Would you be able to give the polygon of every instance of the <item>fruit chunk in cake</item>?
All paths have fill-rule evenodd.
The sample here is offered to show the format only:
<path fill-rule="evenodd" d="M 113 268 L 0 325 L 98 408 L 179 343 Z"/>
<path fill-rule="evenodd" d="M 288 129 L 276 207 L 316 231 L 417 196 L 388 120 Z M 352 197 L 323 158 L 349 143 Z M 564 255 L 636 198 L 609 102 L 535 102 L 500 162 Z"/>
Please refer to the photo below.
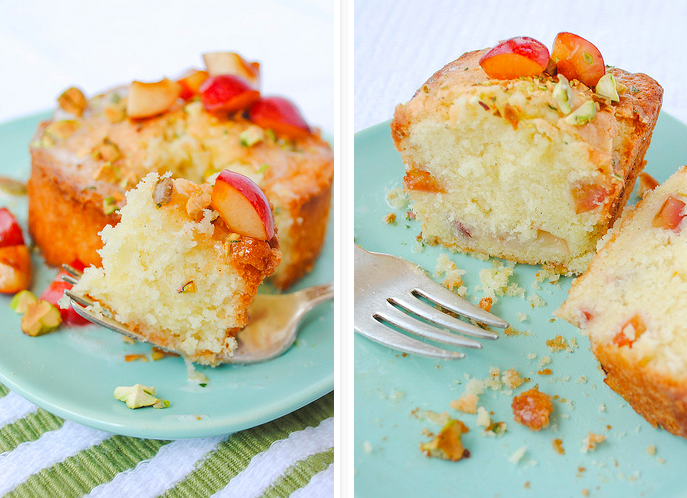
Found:
<path fill-rule="evenodd" d="M 219 52 L 205 55 L 207 70 L 190 71 L 176 81 L 164 80 L 152 83 L 134 82 L 128 87 L 115 89 L 89 99 L 73 87 L 59 99 L 61 106 L 51 120 L 42 124 L 31 145 L 32 171 L 28 187 L 30 232 L 49 264 L 58 265 L 78 259 L 88 265 L 101 263 L 96 251 L 103 245 L 97 234 L 106 224 L 115 225 L 119 218 L 115 211 L 126 203 L 124 194 L 150 172 L 172 172 L 174 176 L 201 184 L 226 169 L 248 176 L 264 190 L 273 208 L 284 259 L 270 279 L 281 290 L 288 287 L 313 267 L 324 243 L 330 206 L 333 175 L 333 152 L 319 131 L 306 123 L 295 105 L 282 97 L 266 96 L 260 93 L 259 64 L 246 61 L 235 53 Z"/>
<path fill-rule="evenodd" d="M 687 437 L 687 311 L 683 299 L 687 292 L 687 222 L 683 221 L 687 213 L 687 168 L 682 168 L 662 185 L 649 192 L 644 199 L 613 231 L 584 274 L 573 282 L 568 297 L 556 314 L 581 329 L 590 339 L 592 350 L 606 373 L 606 383 L 628 401 L 634 409 L 654 425 L 659 425 L 674 434 Z"/>
<path fill-rule="evenodd" d="M 621 211 L 640 171 L 662 100 L 662 89 L 652 78 L 611 67 L 605 77 L 602 58 L 600 74 L 592 44 L 570 34 L 561 34 L 557 39 L 547 68 L 548 50 L 540 43 L 525 37 L 506 41 L 493 49 L 467 53 L 438 71 L 418 90 L 410 102 L 397 106 L 391 127 L 393 139 L 407 168 L 403 184 L 421 225 L 424 240 L 463 251 L 484 253 L 530 264 L 546 263 L 561 272 L 580 272 L 585 269 L 597 243 Z M 586 68 L 587 59 L 577 55 L 587 53 L 594 68 Z M 584 79 L 591 86 L 565 76 Z"/>
<path fill-rule="evenodd" d="M 136 188 L 127 192 L 127 203 L 121 210 L 121 220 L 117 225 L 105 227 L 102 232 L 104 246 L 100 251 L 102 267 L 87 267 L 80 281 L 74 288 L 74 292 L 89 296 L 113 312 L 115 318 L 141 334 L 154 344 L 180 352 L 192 361 L 204 364 L 215 364 L 231 354 L 236 347 L 235 334 L 248 323 L 247 309 L 263 279 L 271 274 L 279 263 L 281 256 L 276 236 L 263 240 L 236 233 L 210 204 L 238 204 L 243 200 L 218 197 L 208 184 L 198 185 L 183 179 L 172 180 L 168 174 L 149 173 Z M 268 204 L 265 209 L 271 216 L 264 223 L 273 223 Z M 253 184 L 254 189 L 261 193 L 260 189 Z"/>

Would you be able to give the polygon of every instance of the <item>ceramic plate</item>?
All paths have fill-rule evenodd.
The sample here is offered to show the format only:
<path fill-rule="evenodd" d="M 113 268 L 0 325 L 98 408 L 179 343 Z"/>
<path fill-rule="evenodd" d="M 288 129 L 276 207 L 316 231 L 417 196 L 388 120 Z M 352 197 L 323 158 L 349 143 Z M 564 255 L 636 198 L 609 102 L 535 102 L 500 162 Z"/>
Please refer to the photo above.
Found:
<path fill-rule="evenodd" d="M 525 297 L 500 297 L 491 310 L 509 321 L 520 334 L 485 343 L 482 350 L 466 350 L 465 360 L 439 361 L 409 355 L 405 357 L 357 335 L 355 342 L 355 488 L 358 497 L 395 496 L 582 496 L 586 489 L 590 496 L 685 496 L 684 471 L 687 441 L 652 427 L 604 383 L 586 339 L 575 328 L 551 315 L 565 299 L 572 279 L 563 277 L 558 284 L 534 282 L 538 267 L 516 265 L 512 279 L 525 289 Z M 390 208 L 385 201 L 385 190 L 401 186 L 404 166 L 391 141 L 388 122 L 358 133 L 355 140 L 355 241 L 366 249 L 399 255 L 434 273 L 438 255 L 445 253 L 460 267 L 467 271 L 464 277 L 471 300 L 484 296 L 478 289 L 480 269 L 493 265 L 465 255 L 451 254 L 440 247 L 426 247 L 420 252 L 415 240 L 421 229 L 418 222 L 405 220 L 405 210 Z M 462 396 L 468 378 L 487 379 L 491 366 L 503 370 L 514 368 L 531 380 L 511 393 L 487 389 L 479 399 L 494 421 L 506 421 L 508 429 L 503 437 L 486 437 L 476 422 L 476 415 L 463 414 L 449 407 L 450 401 Z M 687 127 L 663 112 L 655 130 L 645 170 L 661 182 L 687 161 Z M 444 412 L 465 422 L 471 430 L 462 438 L 472 457 L 454 463 L 425 457 L 420 451 L 420 444 L 432 439 L 425 434 L 437 432 L 442 428 L 427 417 L 426 411 Z M 514 422 L 510 405 L 514 395 L 537 384 L 546 393 L 555 396 L 551 427 L 534 433 Z M 589 432 L 604 435 L 607 439 L 592 452 L 582 453 L 583 440 Z M 561 334 L 571 347 L 559 352 L 551 351 L 545 341 Z M 527 297 L 537 294 L 547 305 L 534 308 Z M 524 457 L 516 465 L 508 458 L 525 446 Z M 397 215 L 396 225 L 385 224 L 383 218 L 392 211 Z M 565 455 L 554 451 L 553 440 L 560 438 Z M 525 313 L 527 318 L 519 322 L 517 313 Z M 551 375 L 538 374 L 550 367 Z"/>
<path fill-rule="evenodd" d="M 259 425 L 295 410 L 315 400 L 333 389 L 333 304 L 325 303 L 309 314 L 300 329 L 297 343 L 283 356 L 265 363 L 248 366 L 223 366 L 216 368 L 197 368 L 210 379 L 205 388 L 189 381 L 183 359 L 170 357 L 150 362 L 125 362 L 124 355 L 132 353 L 150 353 L 151 346 L 143 344 L 127 345 L 121 336 L 99 327 L 64 328 L 54 333 L 35 338 L 25 336 L 20 329 L 20 316 L 9 309 L 10 296 L 0 296 L 0 382 L 36 404 L 57 415 L 98 429 L 129 436 L 166 439 L 210 436 L 228 433 Z M 28 144 L 39 122 L 48 115 L 39 115 L 0 125 L 0 174 L 23 180 L 29 178 L 30 162 Z M 136 384 L 155 386 L 159 397 L 170 401 L 171 406 L 165 410 L 148 409 L 132 410 L 113 398 L 114 387 Z M 333 232 L 331 223 L 323 253 L 313 271 L 295 286 L 293 290 L 333 280 Z M 39 256 L 32 256 L 35 271 L 33 291 L 39 295 L 54 278 L 57 270 L 47 268 Z M 25 229 L 27 220 L 26 199 L 0 194 L 0 206 L 8 206 Z"/>

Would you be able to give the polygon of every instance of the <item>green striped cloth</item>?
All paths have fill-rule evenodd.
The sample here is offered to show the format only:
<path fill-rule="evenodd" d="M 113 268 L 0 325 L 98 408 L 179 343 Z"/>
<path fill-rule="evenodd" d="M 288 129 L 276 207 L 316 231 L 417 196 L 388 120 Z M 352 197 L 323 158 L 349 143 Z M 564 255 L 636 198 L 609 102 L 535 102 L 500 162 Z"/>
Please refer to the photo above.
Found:
<path fill-rule="evenodd" d="M 333 392 L 288 415 L 263 425 L 226 436 L 172 441 L 143 439 L 114 435 L 61 419 L 34 405 L 0 384 L 0 495 L 14 498 L 39 497 L 124 496 L 129 497 L 251 497 L 333 497 L 334 483 L 333 423 L 334 403 Z"/>

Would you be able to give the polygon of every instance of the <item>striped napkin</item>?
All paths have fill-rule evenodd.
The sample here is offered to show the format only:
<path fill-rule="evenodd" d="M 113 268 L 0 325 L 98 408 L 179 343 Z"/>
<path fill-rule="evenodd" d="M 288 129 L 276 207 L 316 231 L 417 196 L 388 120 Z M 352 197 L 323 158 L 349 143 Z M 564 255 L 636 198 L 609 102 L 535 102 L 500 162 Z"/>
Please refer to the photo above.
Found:
<path fill-rule="evenodd" d="M 290 414 L 266 424 L 229 435 L 197 439 L 165 440 L 141 439 L 110 434 L 59 418 L 29 402 L 0 384 L 0 496 L 23 498 L 28 497 L 150 497 L 163 495 L 167 497 L 330 497 L 334 495 L 334 400 L 333 392 Z"/>

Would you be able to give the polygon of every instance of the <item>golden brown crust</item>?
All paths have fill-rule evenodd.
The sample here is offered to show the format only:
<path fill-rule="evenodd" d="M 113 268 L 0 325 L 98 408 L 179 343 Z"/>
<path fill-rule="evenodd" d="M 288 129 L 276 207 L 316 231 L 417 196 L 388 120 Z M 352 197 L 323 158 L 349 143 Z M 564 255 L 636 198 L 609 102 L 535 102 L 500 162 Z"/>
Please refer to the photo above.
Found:
<path fill-rule="evenodd" d="M 628 401 L 635 411 L 641 415 L 654 426 L 660 426 L 675 435 L 687 437 L 687 383 L 685 379 L 676 379 L 666 377 L 648 367 L 639 366 L 635 361 L 623 355 L 622 349 L 614 345 L 604 344 L 592 344 L 592 350 L 606 373 L 606 384 Z"/>

